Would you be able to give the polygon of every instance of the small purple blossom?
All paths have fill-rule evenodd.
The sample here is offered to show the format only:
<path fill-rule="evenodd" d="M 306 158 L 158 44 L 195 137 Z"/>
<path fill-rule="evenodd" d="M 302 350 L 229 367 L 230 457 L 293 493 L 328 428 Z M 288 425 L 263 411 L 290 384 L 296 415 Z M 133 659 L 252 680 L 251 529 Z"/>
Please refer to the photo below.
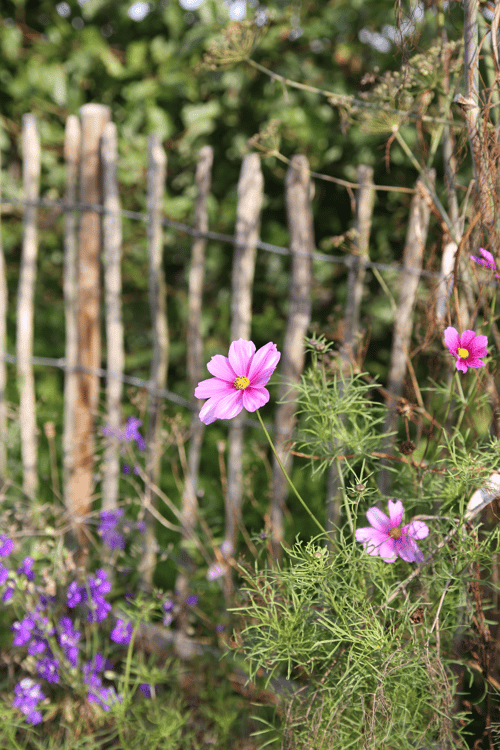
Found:
<path fill-rule="evenodd" d="M 109 711 L 112 706 L 117 703 L 121 703 L 123 699 L 121 695 L 117 694 L 113 687 L 99 687 L 88 692 L 88 701 L 95 702 L 102 707 L 105 711 Z"/>
<path fill-rule="evenodd" d="M 27 557 L 23 560 L 22 565 L 17 568 L 16 572 L 21 575 L 24 574 L 29 581 L 34 580 L 35 574 L 32 568 L 34 561 L 32 557 Z"/>
<path fill-rule="evenodd" d="M 30 640 L 33 628 L 35 627 L 35 618 L 30 614 L 23 618 L 20 622 L 14 622 L 11 628 L 15 634 L 13 642 L 13 646 L 23 646 Z"/>
<path fill-rule="evenodd" d="M 83 594 L 85 591 L 84 587 L 79 587 L 75 580 L 69 584 L 67 591 L 67 601 L 68 607 L 72 608 L 81 602 L 83 598 Z"/>
<path fill-rule="evenodd" d="M 0 564 L 0 585 L 2 585 L 6 582 L 10 572 L 8 568 Z"/>
<path fill-rule="evenodd" d="M 39 677 L 46 679 L 50 683 L 59 683 L 59 662 L 57 658 L 44 657 L 37 662 L 37 670 Z"/>
<path fill-rule="evenodd" d="M 12 704 L 14 708 L 19 708 L 26 717 L 27 723 L 38 724 L 42 722 L 42 716 L 40 711 L 36 710 L 39 702 L 45 699 L 45 695 L 42 691 L 40 685 L 30 678 L 25 678 L 15 685 L 14 692 L 15 697 Z"/>
<path fill-rule="evenodd" d="M 59 621 L 60 630 L 58 637 L 59 643 L 62 648 L 67 659 L 72 667 L 76 667 L 78 660 L 78 642 L 81 637 L 81 631 L 74 631 L 74 625 L 72 621 L 69 617 L 62 617 Z"/>
<path fill-rule="evenodd" d="M 124 513 L 123 509 L 118 508 L 110 511 L 102 511 L 100 515 L 100 524 L 98 530 L 105 544 L 112 549 L 124 549 L 125 545 L 125 538 L 116 528 L 117 524 L 122 520 Z"/>
<path fill-rule="evenodd" d="M 9 556 L 12 551 L 14 547 L 14 542 L 3 534 L 0 534 L 0 557 L 5 557 Z"/>
<path fill-rule="evenodd" d="M 111 630 L 110 638 L 117 643 L 123 644 L 125 645 L 129 643 L 132 635 L 133 629 L 132 623 L 128 622 L 118 619 L 116 624 L 112 631 Z"/>
<path fill-rule="evenodd" d="M 471 330 L 466 330 L 460 335 L 456 329 L 450 326 L 446 328 L 444 334 L 445 342 L 450 352 L 456 359 L 456 369 L 466 373 L 469 368 L 475 368 L 484 367 L 485 365 L 481 358 L 487 356 L 487 348 L 488 338 L 484 335 L 477 335 Z"/>
<path fill-rule="evenodd" d="M 152 694 L 152 687 L 148 684 L 140 684 L 139 687 L 144 696 L 149 698 Z"/>
<path fill-rule="evenodd" d="M 2 600 L 5 602 L 9 601 L 13 596 L 15 589 L 15 588 L 14 584 L 10 584 L 5 590 L 4 595 L 3 593 Z"/>
<path fill-rule="evenodd" d="M 388 504 L 389 517 L 376 507 L 371 507 L 366 513 L 370 526 L 357 529 L 355 533 L 356 540 L 362 543 L 367 553 L 373 556 L 379 555 L 385 562 L 393 563 L 398 556 L 408 562 L 423 562 L 424 557 L 415 540 L 424 538 L 429 534 L 429 529 L 423 521 L 415 521 L 400 528 L 403 515 L 403 503 L 399 500 L 393 501 L 389 499 Z"/>

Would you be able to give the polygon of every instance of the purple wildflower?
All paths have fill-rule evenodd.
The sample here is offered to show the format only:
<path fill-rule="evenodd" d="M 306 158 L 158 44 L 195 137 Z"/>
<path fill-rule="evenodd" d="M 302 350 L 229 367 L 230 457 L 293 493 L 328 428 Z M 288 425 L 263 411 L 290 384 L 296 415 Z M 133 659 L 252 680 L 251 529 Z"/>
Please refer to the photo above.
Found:
<path fill-rule="evenodd" d="M 8 568 L 0 564 L 0 585 L 3 585 L 7 580 L 9 573 L 10 572 Z"/>
<path fill-rule="evenodd" d="M 38 674 L 41 678 L 46 679 L 50 683 L 59 683 L 59 663 L 57 658 L 44 657 L 37 662 L 37 670 Z"/>
<path fill-rule="evenodd" d="M 69 617 L 62 617 L 59 621 L 60 628 L 59 639 L 59 645 L 63 648 L 65 655 L 72 667 L 76 667 L 78 659 L 78 648 L 77 644 L 81 636 L 81 631 L 74 631 L 74 625 L 72 621 Z"/>
<path fill-rule="evenodd" d="M 45 695 L 41 690 L 40 685 L 30 678 L 25 678 L 15 685 L 14 692 L 15 697 L 12 704 L 14 708 L 19 708 L 26 717 L 26 722 L 34 725 L 41 723 L 42 719 L 41 712 L 37 710 L 37 704 L 41 701 L 45 699 Z"/>
<path fill-rule="evenodd" d="M 140 684 L 139 687 L 144 696 L 149 698 L 152 694 L 152 687 L 148 684 Z"/>
<path fill-rule="evenodd" d="M 13 642 L 13 646 L 23 646 L 30 640 L 33 628 L 35 627 L 35 618 L 30 614 L 23 618 L 20 622 L 14 622 L 11 628 L 14 631 L 15 635 Z"/>
<path fill-rule="evenodd" d="M 32 568 L 34 561 L 32 557 L 27 557 L 23 560 L 22 565 L 17 568 L 16 572 L 21 575 L 24 574 L 29 581 L 34 580 L 35 574 Z"/>
<path fill-rule="evenodd" d="M 124 549 L 125 545 L 125 541 L 124 536 L 115 528 L 124 515 L 123 509 L 118 508 L 110 511 L 102 511 L 100 515 L 100 524 L 98 531 L 106 545 L 112 549 Z"/>
<path fill-rule="evenodd" d="M 110 638 L 117 643 L 125 645 L 129 643 L 132 635 L 133 629 L 132 623 L 128 622 L 118 619 L 116 624 L 112 631 L 111 630 Z"/>
<path fill-rule="evenodd" d="M 79 587 L 75 580 L 69 584 L 67 591 L 67 601 L 68 607 L 72 608 L 81 602 L 83 598 L 83 594 L 85 591 L 84 587 Z"/>
<path fill-rule="evenodd" d="M 14 547 L 14 542 L 3 534 L 0 534 L 0 557 L 5 557 L 9 556 L 12 551 Z"/>

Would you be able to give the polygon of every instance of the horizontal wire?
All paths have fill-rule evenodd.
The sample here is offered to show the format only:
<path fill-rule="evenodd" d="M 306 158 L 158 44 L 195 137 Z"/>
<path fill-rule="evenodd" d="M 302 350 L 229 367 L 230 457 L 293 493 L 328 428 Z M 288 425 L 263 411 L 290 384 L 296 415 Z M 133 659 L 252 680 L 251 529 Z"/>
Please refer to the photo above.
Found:
<path fill-rule="evenodd" d="M 280 255 L 294 255 L 300 257 L 311 257 L 314 261 L 342 264 L 349 268 L 357 261 L 366 268 L 374 268 L 378 270 L 435 278 L 442 278 L 441 272 L 406 268 L 402 265 L 388 264 L 371 261 L 353 254 L 348 257 L 342 256 L 333 256 L 315 251 L 311 254 L 298 251 L 293 251 L 289 248 L 257 240 L 255 244 L 257 248 Z M 147 222 L 151 219 L 149 214 L 144 212 L 124 210 L 108 210 L 101 204 L 78 202 L 67 202 L 56 200 L 39 199 L 34 201 L 10 200 L 0 199 L 0 205 L 5 206 L 57 207 L 64 211 L 92 211 L 110 216 L 122 216 L 126 218 Z M 160 218 L 160 225 L 172 228 L 196 238 L 203 238 L 237 245 L 235 236 L 216 232 L 199 230 L 188 225 L 165 218 Z"/>

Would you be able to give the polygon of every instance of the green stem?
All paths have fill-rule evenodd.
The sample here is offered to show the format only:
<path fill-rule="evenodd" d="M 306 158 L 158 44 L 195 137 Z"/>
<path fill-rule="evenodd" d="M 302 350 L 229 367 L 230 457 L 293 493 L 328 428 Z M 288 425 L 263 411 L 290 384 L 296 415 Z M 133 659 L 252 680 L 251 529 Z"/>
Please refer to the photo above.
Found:
<path fill-rule="evenodd" d="M 345 490 L 345 484 L 340 461 L 338 457 L 336 457 L 335 461 L 340 484 L 341 484 L 343 497 L 344 501 L 344 506 L 350 531 L 354 538 L 354 526 L 347 496 Z"/>
<path fill-rule="evenodd" d="M 258 418 L 265 433 L 272 450 L 285 477 L 287 481 L 302 505 L 315 523 L 318 526 L 322 533 L 326 534 L 326 530 L 321 525 L 304 501 L 298 492 L 285 469 L 280 459 L 272 441 L 261 417 L 259 409 L 256 410 Z"/>
<path fill-rule="evenodd" d="M 453 387 L 455 380 L 457 376 L 457 370 L 455 370 L 450 385 L 450 392 L 446 413 L 443 422 L 443 426 L 442 433 L 443 435 L 446 429 L 446 422 L 449 412 L 453 398 Z"/>

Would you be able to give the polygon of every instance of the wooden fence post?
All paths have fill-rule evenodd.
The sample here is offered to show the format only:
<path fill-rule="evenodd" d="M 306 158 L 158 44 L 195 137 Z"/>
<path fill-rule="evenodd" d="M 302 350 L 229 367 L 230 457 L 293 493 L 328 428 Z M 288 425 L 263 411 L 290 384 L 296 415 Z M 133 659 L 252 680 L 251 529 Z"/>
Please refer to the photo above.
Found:
<path fill-rule="evenodd" d="M 249 341 L 251 330 L 252 302 L 252 288 L 255 268 L 256 244 L 259 236 L 261 211 L 263 196 L 263 178 L 259 157 L 255 152 L 246 156 L 243 161 L 238 184 L 238 200 L 235 237 L 235 248 L 232 273 L 231 328 L 231 342 L 242 338 Z M 225 527 L 225 549 L 235 549 L 237 540 L 243 492 L 242 471 L 243 436 L 242 413 L 231 421 L 228 443 L 228 468 Z M 230 586 L 230 578 L 226 577 L 226 595 Z"/>
<path fill-rule="evenodd" d="M 81 213 L 78 238 L 78 365 L 83 368 L 98 369 L 101 363 L 100 318 L 100 263 L 101 241 L 101 217 L 98 212 L 89 210 Z M 79 568 L 85 569 L 88 550 L 88 544 L 85 524 L 87 515 L 91 510 L 93 487 L 93 470 L 95 418 L 99 394 L 99 375 L 83 372 L 77 372 L 77 403 L 75 417 L 75 462 L 69 498 L 72 505 L 71 512 L 73 526 L 79 545 Z M 110 121 L 110 109 L 106 105 L 88 104 L 80 108 L 81 130 L 80 200 L 84 203 L 98 204 L 101 199 L 101 181 L 99 145 L 105 124 Z"/>
<path fill-rule="evenodd" d="M 280 386 L 279 401 L 286 396 L 287 402 L 277 407 L 275 424 L 276 430 L 275 447 L 286 470 L 290 473 L 292 462 L 290 453 L 285 454 L 285 445 L 289 440 L 295 421 L 297 391 L 289 386 L 297 383 L 303 370 L 305 357 L 304 340 L 310 323 L 311 307 L 311 257 L 315 246 L 313 220 L 310 202 L 311 181 L 308 161 L 304 155 L 295 155 L 290 162 L 285 181 L 287 214 L 292 256 L 292 263 L 289 312 L 281 361 L 280 376 L 286 382 Z M 275 457 L 273 463 L 273 491 L 271 507 L 271 546 L 273 558 L 277 561 L 281 561 L 284 536 L 283 523 L 283 509 L 288 489 L 286 480 Z"/>
<path fill-rule="evenodd" d="M 116 175 L 117 165 L 117 139 L 116 124 L 109 122 L 105 125 L 101 141 L 101 155 L 103 174 L 103 203 L 105 211 L 103 219 L 103 248 L 104 278 L 106 313 L 106 335 L 107 369 L 110 373 L 107 378 L 107 425 L 113 431 L 107 437 L 104 453 L 103 488 L 102 510 L 109 510 L 117 507 L 119 480 L 119 441 L 116 434 L 121 425 L 121 402 L 123 389 L 124 353 L 124 337 L 121 301 L 122 284 L 121 273 L 122 247 L 122 222 L 119 213 L 121 207 Z"/>
<path fill-rule="evenodd" d="M 7 471 L 7 456 L 5 440 L 7 433 L 7 411 L 6 392 L 7 374 L 6 361 L 2 358 L 0 361 L 0 483 L 4 484 L 6 479 Z M 8 291 L 6 277 L 6 268 L 2 242 L 1 223 L 2 202 L 1 154 L 0 150 L 0 352 L 6 352 L 7 339 L 6 338 L 6 324 L 8 300 Z"/>
<path fill-rule="evenodd" d="M 198 237 L 193 242 L 191 263 L 189 274 L 188 307 L 187 366 L 188 376 L 192 393 L 202 377 L 202 343 L 201 326 L 202 298 L 205 264 L 206 238 Z M 183 547 L 192 536 L 196 522 L 196 515 L 198 506 L 196 492 L 204 427 L 197 413 L 194 413 L 191 420 L 189 449 L 188 454 L 188 472 L 186 477 L 181 510 L 181 524 L 183 531 Z M 211 184 L 211 172 L 213 161 L 213 147 L 206 145 L 201 148 L 195 178 L 197 193 L 195 208 L 195 229 L 204 232 L 208 230 L 207 200 Z M 178 572 L 175 588 L 180 600 L 184 601 L 187 595 L 189 580 L 186 572 L 182 569 Z M 184 550 L 182 558 L 189 562 L 188 550 Z M 203 400 L 199 399 L 198 403 L 201 408 Z"/>
<path fill-rule="evenodd" d="M 75 434 L 75 421 L 77 397 L 77 374 L 75 369 L 78 363 L 78 327 L 77 250 L 77 220 L 75 211 L 65 211 L 63 288 L 65 317 L 65 361 L 66 365 L 64 383 L 63 472 L 64 504 L 71 515 L 73 506 L 71 494 L 75 460 L 74 444 Z M 76 194 L 80 155 L 81 135 L 80 121 L 76 115 L 70 115 L 67 120 L 65 130 L 64 153 L 66 169 L 66 180 L 65 201 L 70 204 L 76 201 Z"/>
<path fill-rule="evenodd" d="M 350 375 L 350 368 L 355 360 L 355 347 L 358 342 L 360 313 L 366 268 L 363 262 L 369 259 L 369 242 L 375 195 L 373 183 L 373 168 L 367 165 L 359 165 L 357 171 L 357 181 L 360 186 L 356 195 L 356 216 L 354 226 L 357 233 L 354 242 L 356 249 L 356 255 L 351 256 L 351 264 L 348 275 L 348 288 L 344 324 L 344 332 L 342 344 L 340 348 L 340 365 L 345 378 Z M 326 528 L 329 533 L 330 539 L 334 536 L 341 521 L 341 510 L 342 504 L 340 495 L 343 491 L 343 477 L 339 475 L 337 463 L 332 463 L 327 471 L 327 507 Z M 343 386 L 340 381 L 338 390 L 342 391 Z"/>
<path fill-rule="evenodd" d="M 154 133 L 149 136 L 148 149 L 147 202 L 148 212 L 148 226 L 147 230 L 149 265 L 149 290 L 152 325 L 153 351 L 150 380 L 154 389 L 158 390 L 166 388 L 169 343 L 166 304 L 166 287 L 162 265 L 163 243 L 163 231 L 161 223 L 166 174 L 167 157 L 158 134 Z M 145 551 L 139 566 L 143 584 L 147 588 L 151 588 L 156 560 L 157 545 L 153 517 L 148 508 L 154 505 L 154 492 L 151 485 L 158 485 L 160 473 L 161 453 L 160 433 L 163 402 L 161 398 L 149 393 L 148 404 L 149 421 L 146 444 L 146 470 L 148 481 L 145 490 L 146 525 L 145 538 Z"/>
<path fill-rule="evenodd" d="M 413 321 L 413 316 L 420 276 L 417 272 L 421 270 L 430 217 L 430 211 L 418 189 L 419 179 L 416 192 L 412 199 L 406 241 L 403 256 L 403 268 L 411 272 L 402 274 L 393 337 L 389 375 L 387 387 L 388 395 L 386 399 L 387 411 L 383 432 L 386 436 L 395 429 L 397 424 L 396 407 L 403 392 L 404 380 L 409 360 L 409 351 Z M 390 482 L 390 474 L 385 468 L 379 474 L 379 489 L 385 495 L 389 490 Z M 435 170 L 429 170 L 428 178 L 432 185 L 435 181 Z M 388 450 L 393 441 L 393 437 L 386 437 L 385 449 Z"/>
<path fill-rule="evenodd" d="M 16 340 L 17 372 L 20 391 L 20 411 L 21 453 L 23 469 L 23 491 L 31 500 L 35 499 L 38 483 L 37 458 L 37 432 L 33 367 L 31 361 L 33 354 L 34 298 L 38 242 L 37 237 L 37 206 L 25 205 L 23 215 L 23 240 L 17 302 L 17 335 Z M 37 201 L 39 196 L 40 170 L 41 166 L 40 143 L 36 119 L 33 114 L 24 114 L 23 119 L 23 184 L 25 201 Z"/>

